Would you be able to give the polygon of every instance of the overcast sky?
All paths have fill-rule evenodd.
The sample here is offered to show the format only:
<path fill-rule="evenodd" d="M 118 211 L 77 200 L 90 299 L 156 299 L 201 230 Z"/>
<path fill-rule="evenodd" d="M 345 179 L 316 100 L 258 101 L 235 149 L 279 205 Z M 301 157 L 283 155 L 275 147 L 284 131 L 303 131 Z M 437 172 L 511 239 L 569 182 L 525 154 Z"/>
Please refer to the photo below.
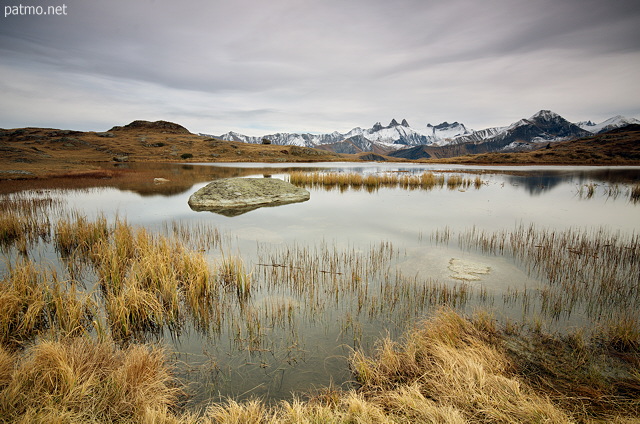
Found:
<path fill-rule="evenodd" d="M 588 119 L 598 122 L 618 114 L 640 119 L 640 0 L 171 0 L 1 0 L 5 12 L 0 18 L 0 128 L 32 126 L 101 131 L 139 119 L 174 121 L 193 131 L 219 135 L 231 130 L 254 136 L 277 132 L 345 132 L 356 126 L 370 128 L 374 123 L 406 118 L 415 129 L 445 121 L 458 121 L 473 129 L 505 125 L 549 108 L 573 122 Z M 6 16 L 12 5 L 63 6 L 64 16 Z"/>

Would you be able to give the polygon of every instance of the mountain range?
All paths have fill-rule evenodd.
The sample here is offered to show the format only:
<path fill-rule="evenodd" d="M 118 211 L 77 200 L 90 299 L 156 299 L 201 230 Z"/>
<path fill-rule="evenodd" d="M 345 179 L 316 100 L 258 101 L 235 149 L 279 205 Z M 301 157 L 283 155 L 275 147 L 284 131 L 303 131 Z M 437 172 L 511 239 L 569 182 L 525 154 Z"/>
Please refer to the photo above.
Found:
<path fill-rule="evenodd" d="M 324 134 L 277 133 L 256 137 L 230 132 L 216 137 L 224 140 L 258 144 L 268 142 L 278 145 L 292 145 L 317 148 L 337 153 L 348 153 L 352 154 L 368 152 L 409 159 L 456 156 L 473 153 L 521 151 L 531 149 L 541 144 L 574 139 L 601 133 L 632 124 L 640 124 L 640 120 L 621 116 L 614 117 L 597 124 L 590 121 L 571 123 L 558 114 L 548 110 L 542 110 L 529 118 L 522 119 L 507 126 L 473 130 L 458 122 L 450 123 L 446 122 L 436 125 L 427 124 L 425 128 L 414 128 L 404 119 L 399 123 L 394 119 L 385 127 L 379 122 L 367 129 L 357 127 L 346 133 L 335 132 Z"/>

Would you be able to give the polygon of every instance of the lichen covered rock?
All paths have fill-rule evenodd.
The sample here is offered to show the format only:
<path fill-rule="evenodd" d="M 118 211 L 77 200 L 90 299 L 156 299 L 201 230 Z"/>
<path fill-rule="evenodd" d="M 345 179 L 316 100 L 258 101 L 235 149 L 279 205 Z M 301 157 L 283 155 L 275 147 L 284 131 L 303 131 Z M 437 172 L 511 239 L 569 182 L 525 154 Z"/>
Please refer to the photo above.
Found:
<path fill-rule="evenodd" d="M 305 201 L 310 199 L 310 193 L 306 190 L 279 179 L 267 178 L 226 178 L 213 181 L 190 196 L 188 203 L 193 210 L 200 211 L 210 211 L 229 216 L 237 215 L 265 206 L 274 206 Z"/>

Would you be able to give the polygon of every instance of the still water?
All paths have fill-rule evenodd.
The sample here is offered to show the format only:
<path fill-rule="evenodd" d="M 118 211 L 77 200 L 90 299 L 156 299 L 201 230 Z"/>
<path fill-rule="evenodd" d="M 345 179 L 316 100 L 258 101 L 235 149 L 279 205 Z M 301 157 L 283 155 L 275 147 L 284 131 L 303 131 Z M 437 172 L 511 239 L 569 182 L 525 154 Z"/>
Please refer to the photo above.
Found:
<path fill-rule="evenodd" d="M 640 183 L 640 167 L 471 167 L 442 165 L 321 163 L 312 165 L 235 163 L 171 165 L 173 179 L 182 186 L 146 183 L 141 187 L 50 190 L 43 194 L 62 198 L 67 207 L 91 218 L 103 214 L 113 220 L 117 215 L 134 225 L 163 232 L 175 222 L 186 228 L 217 228 L 223 236 L 223 247 L 202 249 L 213 266 L 225 255 L 240 256 L 252 281 L 251 297 L 241 301 L 230 294 L 219 326 L 206 334 L 189 327 L 156 339 L 175 353 L 178 375 L 189 384 L 190 405 L 197 409 L 212 399 L 262 397 L 270 400 L 289 399 L 293 392 L 303 392 L 322 387 L 352 385 L 347 359 L 354 348 L 371 349 L 379 338 L 389 334 L 395 338 L 442 303 L 469 312 L 479 308 L 490 310 L 498 319 L 525 322 L 545 316 L 536 301 L 510 302 L 512 293 L 541 293 L 548 282 L 511 256 L 485 253 L 458 242 L 460 235 L 475 231 L 506 232 L 532 225 L 541 230 L 602 229 L 609 233 L 636 234 L 640 231 L 640 202 L 633 202 L 631 188 Z M 450 189 L 446 186 L 427 189 L 380 188 L 375 190 L 309 188 L 310 201 L 257 209 L 233 218 L 210 212 L 194 212 L 187 204 L 188 197 L 212 179 L 233 175 L 287 179 L 293 170 L 373 174 L 396 173 L 420 174 L 426 171 L 482 179 L 482 186 Z M 548 321 L 550 330 L 582 325 L 592 319 L 582 307 Z M 42 247 L 43 258 L 56 262 L 50 248 Z"/>

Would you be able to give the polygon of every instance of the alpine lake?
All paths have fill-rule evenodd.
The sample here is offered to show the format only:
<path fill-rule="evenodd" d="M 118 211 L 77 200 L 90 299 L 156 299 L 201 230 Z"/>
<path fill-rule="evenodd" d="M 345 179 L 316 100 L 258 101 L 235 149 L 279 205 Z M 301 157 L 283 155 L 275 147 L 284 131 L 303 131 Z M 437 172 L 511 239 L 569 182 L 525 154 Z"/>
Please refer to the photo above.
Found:
<path fill-rule="evenodd" d="M 396 337 L 443 305 L 470 314 L 482 309 L 502 324 L 561 332 L 583 327 L 587 332 L 621 316 L 640 319 L 639 239 L 640 235 L 639 167 L 586 167 L 560 166 L 480 167 L 386 163 L 235 163 L 231 164 L 153 164 L 156 169 L 171 173 L 170 180 L 142 181 L 123 187 L 32 189 L 6 196 L 54 200 L 57 205 L 48 211 L 51 224 L 71 217 L 126 222 L 130 226 L 179 240 L 195 255 L 203 255 L 215 275 L 226 259 L 233 258 L 243 279 L 243 288 L 218 287 L 210 318 L 197 323 L 187 318 L 179 324 L 137 333 L 129 342 L 159 343 L 169 349 L 178 376 L 186 385 L 188 407 L 197 409 L 211 401 L 257 397 L 273 402 L 324 387 L 354 385 L 347 358 L 356 349 L 370 351 L 382 336 Z M 308 201 L 272 207 L 263 207 L 235 215 L 193 211 L 188 204 L 189 196 L 213 179 L 233 176 L 290 179 L 292 172 L 310 174 L 359 174 L 365 176 L 417 177 L 426 173 L 441 179 L 434 186 L 382 185 L 374 187 L 343 184 L 305 186 L 311 195 Z M 16 247 L 4 248 L 0 272 L 4 273 L 24 256 L 55 270 L 61 280 L 74 280 L 100 304 L 97 272 L 88 265 L 71 267 L 52 240 L 41 239 L 22 252 Z M 631 255 L 618 266 L 613 265 L 621 255 Z M 462 182 L 448 183 L 451 177 L 461 177 Z"/>

